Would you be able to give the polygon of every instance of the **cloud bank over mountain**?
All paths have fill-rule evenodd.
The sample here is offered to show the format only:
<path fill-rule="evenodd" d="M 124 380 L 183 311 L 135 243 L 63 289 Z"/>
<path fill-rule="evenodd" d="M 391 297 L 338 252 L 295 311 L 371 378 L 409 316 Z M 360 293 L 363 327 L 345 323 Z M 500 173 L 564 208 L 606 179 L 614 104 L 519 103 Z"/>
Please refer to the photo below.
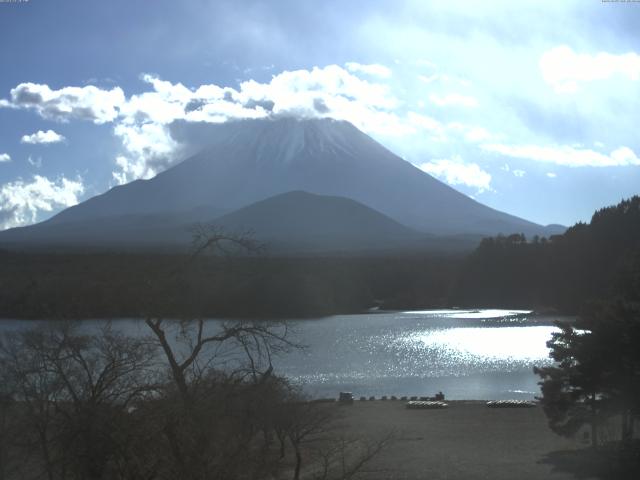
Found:
<path fill-rule="evenodd" d="M 241 119 L 286 116 L 305 118 L 330 117 L 349 121 L 417 166 L 429 168 L 432 174 L 493 207 L 545 223 L 583 220 L 596 208 L 637 192 L 639 143 L 635 130 L 640 62 L 640 41 L 636 34 L 640 11 L 632 5 L 568 0 L 543 6 L 538 2 L 425 2 L 406 0 L 391 4 L 382 1 L 310 3 L 284 0 L 275 4 L 261 0 L 224 1 L 187 6 L 159 0 L 157 10 L 122 0 L 91 7 L 63 0 L 54 4 L 30 2 L 29 9 L 11 9 L 3 30 L 21 40 L 18 48 L 0 45 L 0 61 L 11 66 L 0 81 L 0 121 L 4 135 L 0 140 L 0 186 L 39 174 L 50 178 L 83 176 L 86 195 L 100 193 L 112 186 L 140 178 L 149 178 L 188 156 L 196 146 L 190 143 L 192 127 Z M 52 131 L 68 140 L 62 142 L 20 142 L 33 133 Z M 565 201 L 567 189 L 581 201 Z M 43 154 L 37 145 L 50 145 Z M 69 31 L 78 37 L 70 42 Z"/>
<path fill-rule="evenodd" d="M 374 135 L 403 137 L 420 134 L 444 141 L 450 136 L 462 136 L 468 143 L 478 143 L 480 149 L 506 156 L 575 167 L 594 167 L 638 165 L 640 161 L 632 148 L 620 146 L 607 155 L 594 150 L 562 145 L 549 146 L 488 143 L 495 136 L 482 127 L 455 122 L 446 123 L 407 108 L 403 101 L 395 97 L 389 85 L 378 81 L 392 76 L 392 69 L 378 64 L 366 65 L 350 62 L 344 67 L 335 65 L 307 70 L 287 71 L 274 75 L 267 84 L 251 80 L 241 82 L 238 88 L 208 84 L 192 88 L 147 74 L 140 77 L 151 88 L 145 92 L 128 96 L 119 88 L 104 90 L 94 86 L 68 87 L 55 90 L 46 85 L 30 83 L 20 84 L 11 90 L 9 100 L 3 100 L 2 107 L 32 110 L 43 118 L 65 122 L 83 120 L 99 124 L 110 123 L 114 125 L 113 132 L 121 141 L 126 153 L 115 158 L 117 169 L 112 173 L 116 183 L 121 184 L 140 178 L 149 178 L 182 159 L 181 150 L 189 145 L 182 145 L 172 137 L 170 125 L 178 121 L 189 123 L 221 123 L 235 120 L 287 116 L 302 118 L 331 118 L 349 121 L 364 131 Z M 491 189 L 491 176 L 476 163 L 465 163 L 458 154 L 456 161 L 437 159 L 419 164 L 424 170 L 455 185 L 461 184 L 478 188 L 480 192 Z M 466 108 L 478 108 L 478 101 L 472 96 L 451 93 L 446 95 L 431 94 L 428 99 L 439 107 L 456 106 Z M 53 130 L 22 136 L 22 143 L 56 143 L 65 139 Z M 574 61 L 575 71 L 567 66 L 560 77 L 590 79 L 588 58 Z M 549 84 L 557 85 L 556 76 L 549 80 L 548 64 L 558 53 L 551 50 L 540 61 Z M 634 80 L 635 70 L 627 65 L 623 70 Z M 621 69 L 621 62 L 613 62 L 612 70 L 618 65 Z M 605 60 L 593 60 L 596 67 Z M 357 76 L 378 77 L 371 80 Z M 607 78 L 602 72 L 598 78 Z"/>
<path fill-rule="evenodd" d="M 209 84 L 190 89 L 179 83 L 172 83 L 151 75 L 142 75 L 142 80 L 152 88 L 148 91 L 126 97 L 121 89 L 102 90 L 94 86 L 70 87 L 55 90 L 46 85 L 27 83 L 16 86 L 2 105 L 9 108 L 33 110 L 43 118 L 66 122 L 77 120 L 114 124 L 114 134 L 122 141 L 126 154 L 115 159 L 119 170 L 114 171 L 114 177 L 120 184 L 139 178 L 149 178 L 181 159 L 179 155 L 180 147 L 171 136 L 169 125 L 177 120 L 192 123 L 220 123 L 232 120 L 284 116 L 304 118 L 319 118 L 328 117 L 347 120 L 367 131 L 389 133 L 406 131 L 414 127 L 403 123 L 398 115 L 392 112 L 399 102 L 391 95 L 388 86 L 361 79 L 340 66 L 332 65 L 325 67 L 276 74 L 269 83 L 260 83 L 253 80 L 242 82 L 238 89 Z M 384 75 L 388 70 L 379 65 L 351 65 L 350 69 L 367 74 Z M 45 143 L 54 137 L 40 132 L 40 136 L 23 137 L 24 143 Z"/>

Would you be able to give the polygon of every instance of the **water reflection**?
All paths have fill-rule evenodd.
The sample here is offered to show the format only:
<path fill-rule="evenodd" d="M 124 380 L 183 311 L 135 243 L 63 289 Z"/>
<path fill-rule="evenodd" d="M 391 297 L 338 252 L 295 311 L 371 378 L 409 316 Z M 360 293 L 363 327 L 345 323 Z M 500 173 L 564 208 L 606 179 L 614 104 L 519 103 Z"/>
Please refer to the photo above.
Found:
<path fill-rule="evenodd" d="M 402 312 L 403 314 L 426 315 L 430 317 L 455 318 L 462 319 L 485 319 L 500 318 L 515 317 L 533 313 L 529 310 L 512 310 L 494 309 L 472 310 L 450 310 L 427 310 Z"/>
<path fill-rule="evenodd" d="M 468 358 L 479 357 L 485 360 L 502 360 L 506 362 L 517 361 L 534 361 L 545 358 L 548 354 L 548 350 L 545 344 L 550 338 L 551 334 L 557 328 L 548 326 L 531 326 L 529 327 L 482 327 L 427 330 L 407 335 L 397 340 L 405 345 L 400 347 L 414 352 L 435 347 L 436 346 L 446 355 L 455 355 L 462 358 Z"/>
<path fill-rule="evenodd" d="M 280 370 L 305 387 L 310 394 L 334 396 L 336 391 L 344 389 L 365 395 L 434 393 L 439 390 L 445 391 L 449 398 L 481 399 L 500 398 L 533 398 L 537 391 L 537 378 L 533 373 L 533 367 L 551 364 L 546 344 L 555 328 L 551 323 L 552 319 L 529 318 L 531 312 L 524 310 L 465 310 L 438 310 L 413 312 L 391 312 L 368 315 L 339 316 L 298 324 L 300 338 L 309 345 L 306 351 L 293 353 L 279 362 Z"/>

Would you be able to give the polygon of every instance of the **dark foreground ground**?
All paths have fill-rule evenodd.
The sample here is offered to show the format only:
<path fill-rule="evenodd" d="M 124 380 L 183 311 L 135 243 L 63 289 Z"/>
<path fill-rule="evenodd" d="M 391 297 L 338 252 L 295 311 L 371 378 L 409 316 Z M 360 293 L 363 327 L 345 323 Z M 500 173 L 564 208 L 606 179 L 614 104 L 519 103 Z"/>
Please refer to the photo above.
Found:
<path fill-rule="evenodd" d="M 603 472 L 602 466 L 589 447 L 581 441 L 564 439 L 549 431 L 542 408 L 516 409 L 490 409 L 482 402 L 449 402 L 449 408 L 442 410 L 407 410 L 401 401 L 356 401 L 353 406 L 335 406 L 345 411 L 343 420 L 350 434 L 361 436 L 375 436 L 391 429 L 395 430 L 395 440 L 367 465 L 357 478 L 366 479 L 427 479 L 434 480 L 481 479 L 504 480 L 595 478 L 633 478 Z"/>

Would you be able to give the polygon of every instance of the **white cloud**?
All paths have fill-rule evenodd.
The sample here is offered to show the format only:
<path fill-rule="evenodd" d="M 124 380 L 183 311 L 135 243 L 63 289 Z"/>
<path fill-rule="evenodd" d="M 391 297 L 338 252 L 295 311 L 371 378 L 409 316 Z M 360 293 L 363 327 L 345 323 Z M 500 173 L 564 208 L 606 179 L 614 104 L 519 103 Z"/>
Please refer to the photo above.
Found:
<path fill-rule="evenodd" d="M 473 108 L 479 105 L 478 101 L 474 97 L 455 93 L 450 94 L 442 95 L 433 94 L 429 96 L 429 100 L 433 103 L 440 107 L 451 106 L 457 106 Z"/>
<path fill-rule="evenodd" d="M 56 181 L 52 181 L 45 177 L 37 175 L 29 182 L 18 180 L 0 186 L 0 229 L 4 229 L 36 222 L 39 212 L 49 212 L 57 208 L 73 206 L 78 203 L 78 196 L 84 192 L 84 187 L 81 179 L 72 180 L 62 177 Z"/>
<path fill-rule="evenodd" d="M 262 118 L 270 116 L 328 117 L 350 121 L 361 129 L 399 135 L 410 131 L 391 110 L 398 102 L 389 94 L 388 87 L 363 80 L 335 64 L 324 68 L 314 68 L 310 70 L 286 71 L 274 76 L 269 83 L 260 83 L 253 80 L 242 82 L 238 89 L 210 84 L 192 89 L 148 75 L 143 76 L 143 80 L 150 84 L 154 90 L 132 96 L 120 109 L 120 117 L 113 131 L 121 140 L 127 152 L 116 160 L 118 170 L 112 174 L 117 183 L 123 183 L 138 178 L 149 178 L 176 161 L 180 146 L 171 136 L 168 126 L 174 121 L 220 123 L 234 119 Z"/>
<path fill-rule="evenodd" d="M 0 163 L 7 162 L 11 161 L 11 157 L 9 154 L 5 153 L 0 153 Z"/>
<path fill-rule="evenodd" d="M 330 117 L 352 121 L 355 125 L 362 124 L 374 125 L 370 117 L 382 113 L 387 113 L 398 106 L 398 102 L 391 94 L 387 85 L 366 81 L 335 65 L 322 68 L 315 67 L 311 70 L 286 71 L 274 76 L 268 84 L 262 84 L 252 80 L 241 83 L 237 98 L 244 105 L 259 102 L 273 102 L 272 112 L 276 115 L 292 115 L 308 117 Z"/>
<path fill-rule="evenodd" d="M 418 79 L 423 82 L 429 84 L 437 82 L 444 84 L 457 84 L 462 86 L 467 87 L 471 85 L 470 81 L 466 79 L 454 76 L 441 73 L 434 73 L 429 75 L 418 75 Z"/>
<path fill-rule="evenodd" d="M 425 67 L 429 69 L 436 70 L 438 69 L 438 65 L 432 61 L 431 61 L 427 59 L 418 59 L 413 62 L 414 65 L 421 67 Z"/>
<path fill-rule="evenodd" d="M 482 127 L 470 127 L 465 134 L 465 139 L 472 142 L 478 142 L 490 139 L 492 135 L 489 131 Z"/>
<path fill-rule="evenodd" d="M 120 183 L 139 178 L 149 178 L 179 160 L 180 145 L 172 138 L 168 127 L 175 121 L 219 123 L 235 119 L 262 118 L 270 116 L 327 117 L 349 121 L 364 131 L 389 136 L 415 133 L 415 127 L 395 113 L 399 103 L 390 93 L 389 86 L 360 78 L 352 72 L 385 77 L 392 73 L 382 65 L 365 65 L 350 63 L 347 69 L 334 65 L 307 70 L 285 71 L 273 76 L 269 82 L 262 83 L 251 80 L 242 82 L 237 89 L 211 84 L 190 88 L 180 83 L 175 84 L 150 75 L 144 75 L 141 79 L 151 86 L 151 90 L 126 98 L 121 88 L 105 90 L 93 86 L 67 87 L 56 90 L 42 84 L 24 83 L 12 89 L 9 100 L 3 100 L 1 106 L 34 110 L 43 118 L 64 121 L 76 119 L 91 121 L 98 124 L 113 123 L 115 135 L 121 139 L 125 151 L 116 159 L 117 171 L 113 172 L 114 179 Z M 23 141 L 28 142 L 54 138 L 48 132 L 38 133 L 34 136 L 25 136 Z"/>
<path fill-rule="evenodd" d="M 387 67 L 383 65 L 377 64 L 362 64 L 354 62 L 347 62 L 345 65 L 348 71 L 357 73 L 360 72 L 364 73 L 368 75 L 375 76 L 383 78 L 388 78 L 392 76 L 392 71 Z"/>
<path fill-rule="evenodd" d="M 431 83 L 442 79 L 442 75 L 438 74 L 432 74 L 430 75 L 418 75 L 418 79 L 423 82 L 426 83 Z"/>
<path fill-rule="evenodd" d="M 539 60 L 539 65 L 543 78 L 547 84 L 551 85 L 557 93 L 572 93 L 577 91 L 581 83 L 607 79 L 617 75 L 636 81 L 640 80 L 640 55 L 633 52 L 618 55 L 602 52 L 593 55 L 576 53 L 569 47 L 565 45 L 556 47 L 544 53 Z"/>
<path fill-rule="evenodd" d="M 455 156 L 451 159 L 437 159 L 417 166 L 422 170 L 432 175 L 445 180 L 449 185 L 462 185 L 477 188 L 479 193 L 492 190 L 490 185 L 492 177 L 477 164 L 473 163 L 464 163 L 460 156 Z"/>
<path fill-rule="evenodd" d="M 117 156 L 115 162 L 119 170 L 112 172 L 112 177 L 117 185 L 122 185 L 127 183 L 136 179 L 145 179 L 153 176 L 154 170 L 146 163 L 144 159 L 133 159 L 123 156 Z"/>
<path fill-rule="evenodd" d="M 32 156 L 28 156 L 28 158 L 27 160 L 29 164 L 37 168 L 41 168 L 42 166 L 42 157 L 37 157 L 35 160 Z"/>
<path fill-rule="evenodd" d="M 179 145 L 174 141 L 165 125 L 154 123 L 146 123 L 141 125 L 135 125 L 119 124 L 114 128 L 114 132 L 121 140 L 127 152 L 127 156 L 122 155 L 116 158 L 116 164 L 119 170 L 115 171 L 112 175 L 117 184 L 123 184 L 136 179 L 149 179 L 176 161 L 176 155 Z"/>
<path fill-rule="evenodd" d="M 60 121 L 67 121 L 71 119 L 78 119 L 91 121 L 97 124 L 112 122 L 117 118 L 119 109 L 125 101 L 125 97 L 121 88 L 117 87 L 110 90 L 104 90 L 94 86 L 74 87 L 65 87 L 55 91 L 45 84 L 23 83 L 10 90 L 10 100 L 0 103 L 0 107 L 4 107 L 35 110 L 42 118 Z"/>
<path fill-rule="evenodd" d="M 364 80 L 336 65 L 308 70 L 286 71 L 274 76 L 267 84 L 251 80 L 242 82 L 238 89 L 210 84 L 190 89 L 180 83 L 176 84 L 148 75 L 143 76 L 143 80 L 152 86 L 153 90 L 132 96 L 120 108 L 120 116 L 113 131 L 122 141 L 127 153 L 116 160 L 118 170 L 112 174 L 117 183 L 122 183 L 138 178 L 149 178 L 177 160 L 180 146 L 171 136 L 168 127 L 173 121 L 220 123 L 235 119 L 263 118 L 268 116 L 327 117 L 349 121 L 364 131 L 389 135 L 403 135 L 415 130 L 393 112 L 399 102 L 390 94 L 388 86 Z"/>
<path fill-rule="evenodd" d="M 331 118 L 348 121 L 367 133 L 388 138 L 414 135 L 427 131 L 429 135 L 427 139 L 441 143 L 447 141 L 447 132 L 458 133 L 471 142 L 487 141 L 490 135 L 484 128 L 465 126 L 461 130 L 445 125 L 433 118 L 404 110 L 406 106 L 392 95 L 389 85 L 361 77 L 357 74 L 384 76 L 391 72 L 382 65 L 366 65 L 351 63 L 345 68 L 335 65 L 305 70 L 283 71 L 264 83 L 251 80 L 241 82 L 237 88 L 209 84 L 192 87 L 170 82 L 151 75 L 140 77 L 150 86 L 147 91 L 126 97 L 121 89 L 103 90 L 93 86 L 52 89 L 46 85 L 24 83 L 11 90 L 11 99 L 3 103 L 13 108 L 33 109 L 43 117 L 62 121 L 82 119 L 98 123 L 112 123 L 114 134 L 122 141 L 123 151 L 116 157 L 113 178 L 116 183 L 124 183 L 139 178 L 149 178 L 182 159 L 183 146 L 172 137 L 171 125 L 177 121 L 188 123 L 219 123 L 239 119 L 291 116 L 302 118 Z M 435 100 L 443 104 L 476 105 L 475 99 L 457 94 L 451 94 Z"/>
<path fill-rule="evenodd" d="M 455 132 L 459 132 L 463 134 L 463 137 L 467 142 L 476 143 L 489 140 L 494 136 L 486 129 L 482 127 L 470 125 L 458 122 L 451 122 L 446 125 L 447 129 Z"/>
<path fill-rule="evenodd" d="M 547 146 L 525 145 L 484 144 L 480 147 L 486 151 L 497 153 L 515 158 L 521 158 L 571 167 L 602 167 L 623 166 L 640 165 L 640 158 L 628 147 L 620 147 L 614 150 L 608 155 L 589 149 L 582 149 L 569 146 Z"/>
<path fill-rule="evenodd" d="M 406 117 L 409 125 L 418 130 L 424 130 L 430 133 L 431 139 L 438 141 L 446 141 L 446 127 L 439 121 L 429 116 L 409 111 Z"/>
<path fill-rule="evenodd" d="M 546 176 L 550 178 L 556 178 L 557 176 L 557 174 L 553 172 L 550 172 L 546 173 Z"/>
<path fill-rule="evenodd" d="M 268 116 L 289 115 L 304 117 L 329 117 L 348 120 L 355 124 L 371 124 L 370 115 L 387 114 L 399 104 L 390 94 L 388 86 L 363 80 L 335 64 L 322 68 L 315 67 L 309 70 L 286 71 L 272 77 L 270 82 L 262 83 L 251 80 L 240 83 L 239 89 L 209 84 L 191 90 L 180 83 L 176 84 L 148 75 L 143 76 L 143 80 L 150 84 L 154 90 L 133 96 L 120 107 L 120 118 L 125 123 L 132 124 L 148 122 L 168 124 L 176 120 L 218 123 L 233 119 L 260 118 Z"/>
<path fill-rule="evenodd" d="M 526 171 L 519 169 L 513 170 L 513 175 L 519 178 L 525 177 Z"/>
<path fill-rule="evenodd" d="M 45 132 L 45 131 L 40 130 L 30 135 L 24 135 L 21 139 L 21 143 L 30 144 L 49 144 L 62 142 L 66 140 L 64 136 L 50 129 Z"/>

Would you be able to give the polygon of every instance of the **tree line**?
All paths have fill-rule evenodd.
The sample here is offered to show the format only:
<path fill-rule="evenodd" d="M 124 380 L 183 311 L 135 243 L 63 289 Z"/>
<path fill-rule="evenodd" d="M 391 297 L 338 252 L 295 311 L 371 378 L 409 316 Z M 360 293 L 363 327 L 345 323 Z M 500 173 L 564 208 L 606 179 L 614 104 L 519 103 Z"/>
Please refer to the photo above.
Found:
<path fill-rule="evenodd" d="M 513 307 L 526 305 L 533 308 L 554 308 L 567 313 L 579 313 L 585 302 L 595 299 L 609 299 L 617 297 L 633 300 L 640 300 L 640 197 L 635 196 L 616 205 L 596 211 L 589 224 L 579 223 L 567 230 L 564 234 L 545 238 L 534 237 L 528 240 L 522 233 L 485 239 L 463 264 L 452 292 L 452 303 L 477 306 L 502 306 Z"/>
<path fill-rule="evenodd" d="M 537 309 L 551 308 L 567 313 L 577 313 L 586 300 L 623 295 L 627 299 L 640 294 L 640 197 L 633 198 L 597 211 L 589 224 L 578 223 L 561 236 L 526 238 L 521 234 L 485 238 L 473 252 L 444 255 L 425 252 L 388 252 L 374 256 L 291 257 L 263 255 L 205 256 L 183 269 L 189 255 L 112 252 L 28 252 L 0 251 L 0 316 L 7 318 L 101 318 L 142 317 L 151 308 L 167 317 L 186 316 L 201 312 L 210 317 L 303 317 L 360 312 L 374 306 L 390 309 L 461 307 L 527 307 Z M 167 277 L 166 271 L 180 272 Z"/>
<path fill-rule="evenodd" d="M 27 319 L 57 318 L 62 319 L 144 317 L 151 309 L 169 318 L 177 318 L 201 313 L 209 317 L 244 318 L 298 318 L 360 312 L 377 305 L 387 308 L 407 308 L 442 307 L 446 305 L 451 286 L 462 257 L 439 257 L 428 254 L 392 254 L 374 257 L 275 257 L 261 254 L 237 256 L 203 256 L 185 268 L 189 255 L 115 253 L 103 252 L 84 253 L 0 252 L 0 317 Z M 170 271 L 176 271 L 176 275 L 166 275 Z"/>

